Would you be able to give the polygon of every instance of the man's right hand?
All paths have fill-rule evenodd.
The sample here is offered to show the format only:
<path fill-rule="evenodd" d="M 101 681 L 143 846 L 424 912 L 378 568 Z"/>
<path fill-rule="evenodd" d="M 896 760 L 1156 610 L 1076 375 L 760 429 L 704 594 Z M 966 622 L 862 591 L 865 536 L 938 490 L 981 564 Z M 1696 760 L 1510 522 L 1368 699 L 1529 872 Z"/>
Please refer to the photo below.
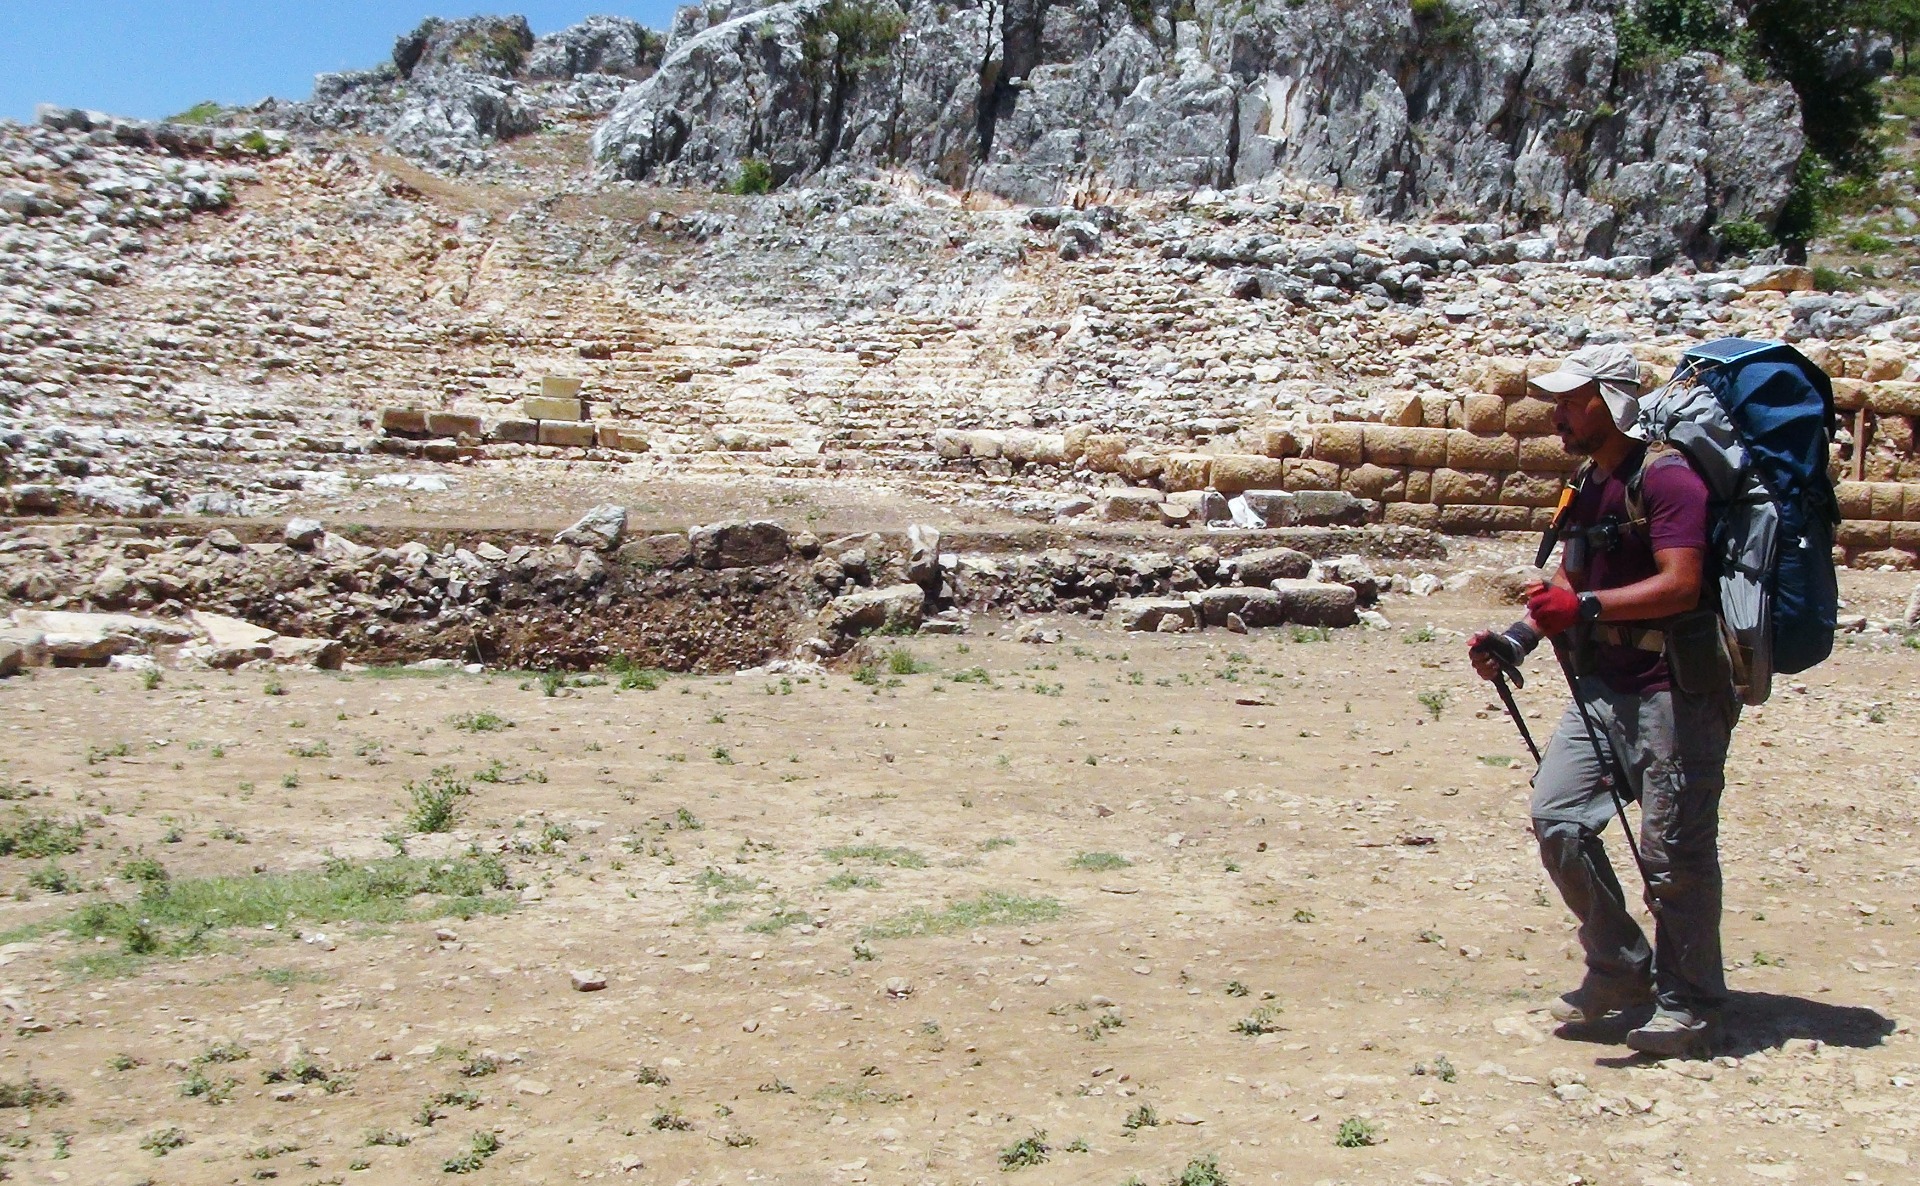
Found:
<path fill-rule="evenodd" d="M 1469 657 L 1476 673 L 1485 680 L 1494 681 L 1504 672 L 1510 674 L 1517 686 L 1523 682 L 1519 675 L 1520 665 L 1540 639 L 1529 623 L 1522 620 L 1501 633 L 1489 630 L 1477 633 L 1469 640 Z"/>
<path fill-rule="evenodd" d="M 1469 657 L 1474 670 L 1484 680 L 1493 681 L 1501 674 L 1502 668 L 1494 653 L 1494 647 L 1509 653 L 1516 649 L 1504 635 L 1490 630 L 1485 630 L 1473 635 L 1469 642 Z M 1517 656 L 1512 662 L 1517 667 Z"/>

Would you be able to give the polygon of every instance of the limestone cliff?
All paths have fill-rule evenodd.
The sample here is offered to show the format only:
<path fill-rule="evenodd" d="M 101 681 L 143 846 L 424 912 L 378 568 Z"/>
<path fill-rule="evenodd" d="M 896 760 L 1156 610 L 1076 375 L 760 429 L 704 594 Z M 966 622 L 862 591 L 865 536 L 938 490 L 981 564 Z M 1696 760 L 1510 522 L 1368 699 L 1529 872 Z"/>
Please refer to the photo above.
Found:
<path fill-rule="evenodd" d="M 1089 189 L 1191 190 L 1291 177 L 1359 192 L 1379 214 L 1498 217 L 1521 229 L 1545 228 L 1575 250 L 1660 257 L 1711 252 L 1711 224 L 1740 216 L 1770 222 L 1785 199 L 1802 139 L 1796 98 L 1786 85 L 1750 83 L 1732 64 L 1698 53 L 1633 71 L 1617 65 L 1611 0 L 1453 0 L 1410 8 L 1404 0 L 951 0 L 938 4 L 884 0 L 798 0 L 762 5 L 736 3 L 681 11 L 656 74 L 628 90 L 593 140 L 596 157 L 611 176 L 707 185 L 730 181 L 746 157 L 767 160 L 779 182 L 839 163 L 906 167 L 949 183 L 1036 204 L 1063 201 Z"/>

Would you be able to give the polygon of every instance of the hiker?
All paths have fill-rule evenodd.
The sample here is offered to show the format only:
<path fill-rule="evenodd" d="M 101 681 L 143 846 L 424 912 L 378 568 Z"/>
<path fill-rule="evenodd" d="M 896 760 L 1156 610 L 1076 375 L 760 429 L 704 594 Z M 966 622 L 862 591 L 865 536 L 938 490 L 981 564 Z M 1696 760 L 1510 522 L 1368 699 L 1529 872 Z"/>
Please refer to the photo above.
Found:
<path fill-rule="evenodd" d="M 1587 972 L 1581 984 L 1550 1006 L 1556 1020 L 1579 1026 L 1652 1004 L 1655 1012 L 1625 1037 L 1631 1049 L 1663 1057 L 1711 1052 L 1726 994 L 1720 942 L 1722 883 L 1717 850 L 1718 808 L 1730 735 L 1740 711 L 1710 592 L 1702 605 L 1709 522 L 1708 489 L 1682 452 L 1648 444 L 1635 433 L 1643 374 L 1629 347 L 1613 344 L 1584 348 L 1529 386 L 1554 402 L 1554 425 L 1567 452 L 1587 458 L 1555 523 L 1566 548 L 1551 581 L 1528 588 L 1527 615 L 1502 632 L 1483 631 L 1470 640 L 1469 654 L 1480 677 L 1494 681 L 1504 663 L 1514 670 L 1542 639 L 1550 639 L 1566 664 L 1579 701 L 1561 719 L 1532 782 L 1531 818 L 1544 865 L 1579 925 Z M 1655 931 L 1651 947 L 1631 913 L 1600 836 L 1618 808 L 1602 776 L 1615 760 L 1626 778 L 1618 793 L 1643 805 L 1638 850 Z"/>

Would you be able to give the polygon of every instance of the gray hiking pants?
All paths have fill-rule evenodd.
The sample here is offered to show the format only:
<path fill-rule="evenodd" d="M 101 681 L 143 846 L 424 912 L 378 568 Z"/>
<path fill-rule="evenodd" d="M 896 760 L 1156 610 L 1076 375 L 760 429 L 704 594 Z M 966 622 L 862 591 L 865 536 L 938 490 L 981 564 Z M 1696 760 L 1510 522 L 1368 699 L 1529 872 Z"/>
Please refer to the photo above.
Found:
<path fill-rule="evenodd" d="M 1642 804 L 1639 842 L 1655 910 L 1655 939 L 1652 950 L 1628 909 L 1625 894 L 1599 837 L 1617 814 L 1578 708 L 1571 704 L 1550 741 L 1533 782 L 1531 812 L 1544 866 L 1577 920 L 1590 977 L 1599 980 L 1646 980 L 1650 974 L 1660 1006 L 1698 1013 L 1719 1008 L 1726 996 L 1720 941 L 1722 882 L 1717 850 L 1718 806 L 1724 783 L 1724 763 L 1740 704 L 1732 693 L 1697 697 L 1676 689 L 1639 696 L 1617 693 L 1595 676 L 1578 680 L 1578 691 L 1604 747 L 1610 745 L 1625 768 L 1630 785 L 1624 794 Z"/>

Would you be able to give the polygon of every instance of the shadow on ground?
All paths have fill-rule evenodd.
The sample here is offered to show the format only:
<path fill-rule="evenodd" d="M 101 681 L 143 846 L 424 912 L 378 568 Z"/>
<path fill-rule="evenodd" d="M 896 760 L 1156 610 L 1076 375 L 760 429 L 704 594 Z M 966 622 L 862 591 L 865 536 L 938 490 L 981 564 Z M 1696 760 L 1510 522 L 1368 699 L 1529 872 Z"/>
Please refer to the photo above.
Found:
<path fill-rule="evenodd" d="M 1815 1040 L 1824 1045 L 1861 1049 L 1876 1047 L 1895 1030 L 1895 1021 L 1870 1008 L 1818 1002 L 1799 997 L 1768 993 L 1736 992 L 1731 994 L 1724 1013 L 1725 1029 L 1715 1054 L 1743 1057 L 1756 1053 L 1778 1051 L 1787 1041 L 1798 1038 Z M 1624 1012 L 1602 1022 L 1583 1026 L 1562 1026 L 1555 1035 L 1567 1041 L 1623 1046 L 1627 1032 L 1651 1016 L 1651 1008 Z M 1618 1057 L 1597 1059 L 1602 1065 L 1619 1066 L 1641 1061 L 1645 1057 L 1627 1052 Z"/>

